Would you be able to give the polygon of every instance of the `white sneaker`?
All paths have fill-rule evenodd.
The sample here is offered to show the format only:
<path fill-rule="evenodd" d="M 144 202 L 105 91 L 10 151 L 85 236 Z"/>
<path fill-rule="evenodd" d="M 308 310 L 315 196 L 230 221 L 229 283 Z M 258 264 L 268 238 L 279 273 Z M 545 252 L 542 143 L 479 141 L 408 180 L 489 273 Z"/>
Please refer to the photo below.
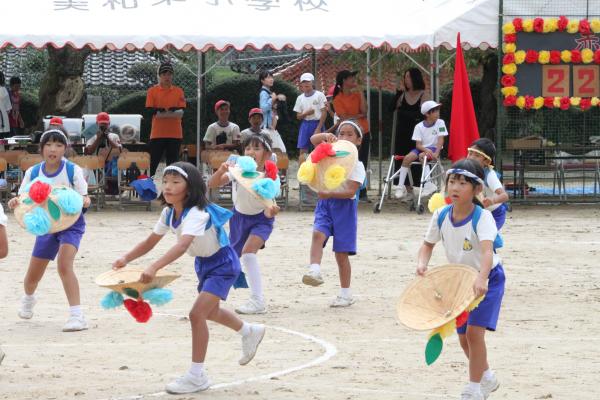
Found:
<path fill-rule="evenodd" d="M 469 385 L 467 385 L 463 390 L 461 394 L 461 400 L 484 400 L 484 397 L 481 391 L 475 391 L 471 389 Z"/>
<path fill-rule="evenodd" d="M 307 285 L 314 286 L 318 286 L 323 285 L 324 281 L 320 272 L 312 271 L 314 270 L 310 270 L 305 274 L 304 274 L 302 278 L 302 282 Z"/>
<path fill-rule="evenodd" d="M 438 190 L 437 186 L 433 183 L 428 181 L 424 185 L 422 193 L 421 191 L 421 196 L 423 197 L 427 197 L 434 193 Z"/>
<path fill-rule="evenodd" d="M 251 296 L 247 303 L 243 305 L 236 308 L 235 311 L 239 314 L 262 314 L 266 313 L 266 308 L 263 300 L 259 299 L 254 296 Z"/>
<path fill-rule="evenodd" d="M 492 373 L 492 377 L 488 379 L 482 378 L 481 383 L 481 391 L 485 399 L 487 399 L 492 392 L 496 391 L 499 387 L 499 382 L 495 374 L 496 373 Z"/>
<path fill-rule="evenodd" d="M 66 324 L 64 326 L 62 331 L 65 332 L 72 332 L 86 330 L 88 329 L 88 325 L 83 315 L 79 316 L 75 316 L 71 315 L 68 320 Z"/>
<path fill-rule="evenodd" d="M 20 309 L 18 313 L 19 317 L 23 319 L 31 319 L 33 315 L 33 311 L 34 305 L 35 305 L 37 300 L 34 296 L 23 296 L 21 300 L 21 304 Z"/>
<path fill-rule="evenodd" d="M 193 376 L 189 373 L 179 377 L 174 381 L 166 385 L 165 389 L 167 393 L 174 394 L 181 394 L 192 393 L 207 390 L 211 384 L 205 372 L 203 372 L 201 376 L 197 377 Z"/>
<path fill-rule="evenodd" d="M 330 306 L 335 308 L 340 307 L 348 307 L 355 303 L 356 301 L 354 297 L 353 296 L 345 297 L 341 296 L 337 296 L 331 303 Z"/>
<path fill-rule="evenodd" d="M 0 349 L 0 364 L 1 364 L 5 356 L 5 354 L 1 348 Z"/>
<path fill-rule="evenodd" d="M 242 356 L 239 361 L 239 365 L 245 365 L 249 363 L 254 357 L 256 353 L 257 349 L 259 345 L 263 339 L 265 334 L 265 326 L 261 324 L 250 324 L 250 333 L 247 335 L 242 337 Z"/>
<path fill-rule="evenodd" d="M 407 190 L 405 186 L 404 185 L 400 185 L 398 186 L 397 186 L 394 192 L 394 196 L 396 199 L 400 199 L 405 197 L 407 194 Z"/>

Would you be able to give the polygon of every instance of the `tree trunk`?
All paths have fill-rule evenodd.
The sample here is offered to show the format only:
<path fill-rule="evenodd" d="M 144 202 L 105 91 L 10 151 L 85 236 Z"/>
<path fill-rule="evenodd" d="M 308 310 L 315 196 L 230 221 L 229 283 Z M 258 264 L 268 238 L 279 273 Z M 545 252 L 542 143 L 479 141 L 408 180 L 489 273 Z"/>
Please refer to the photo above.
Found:
<path fill-rule="evenodd" d="M 74 49 L 68 46 L 58 49 L 48 46 L 47 49 L 49 57 L 48 68 L 46 75 L 42 81 L 39 93 L 40 107 L 39 106 L 40 119 L 47 115 L 57 115 L 69 117 L 81 117 L 86 100 L 85 89 L 85 84 L 82 78 L 83 74 L 85 60 L 91 51 L 88 47 L 80 50 Z"/>
<path fill-rule="evenodd" d="M 483 60 L 483 73 L 480 90 L 479 125 L 480 136 L 494 140 L 494 136 L 496 124 L 497 110 L 497 103 L 496 90 L 498 79 L 498 58 L 496 52 L 490 52 Z"/>

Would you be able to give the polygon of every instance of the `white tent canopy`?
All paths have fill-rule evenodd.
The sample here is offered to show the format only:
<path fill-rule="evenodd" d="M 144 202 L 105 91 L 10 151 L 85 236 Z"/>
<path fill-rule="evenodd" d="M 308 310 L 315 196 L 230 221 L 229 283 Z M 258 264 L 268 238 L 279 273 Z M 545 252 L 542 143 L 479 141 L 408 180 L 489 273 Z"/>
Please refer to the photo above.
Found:
<path fill-rule="evenodd" d="M 379 47 L 408 50 L 426 47 L 432 49 L 442 45 L 448 48 L 456 46 L 456 32 L 461 32 L 462 43 L 468 47 L 496 47 L 498 40 L 498 0 L 416 0 L 408 1 L 384 0 L 2 0 L 2 7 L 6 14 L 0 25 L 0 48 L 10 45 L 20 47 L 31 45 L 39 48 L 49 45 L 60 47 L 64 46 L 121 49 L 161 49 L 169 45 L 181 50 L 195 50 L 255 47 L 261 48 L 267 45 L 277 49 L 285 47 L 328 49 Z"/>

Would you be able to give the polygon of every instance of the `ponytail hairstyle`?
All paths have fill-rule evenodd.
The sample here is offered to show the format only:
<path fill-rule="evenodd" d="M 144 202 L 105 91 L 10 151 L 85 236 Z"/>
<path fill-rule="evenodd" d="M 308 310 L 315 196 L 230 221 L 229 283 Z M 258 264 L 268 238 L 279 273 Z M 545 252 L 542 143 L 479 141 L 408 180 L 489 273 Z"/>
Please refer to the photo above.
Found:
<path fill-rule="evenodd" d="M 484 171 L 482 166 L 477 161 L 469 159 L 461 159 L 452 165 L 452 166 L 446 173 L 446 188 L 450 177 L 458 178 L 459 176 L 463 176 L 465 180 L 471 184 L 474 190 L 480 185 L 484 186 Z M 473 203 L 483 208 L 483 204 L 474 196 L 473 199 Z"/>

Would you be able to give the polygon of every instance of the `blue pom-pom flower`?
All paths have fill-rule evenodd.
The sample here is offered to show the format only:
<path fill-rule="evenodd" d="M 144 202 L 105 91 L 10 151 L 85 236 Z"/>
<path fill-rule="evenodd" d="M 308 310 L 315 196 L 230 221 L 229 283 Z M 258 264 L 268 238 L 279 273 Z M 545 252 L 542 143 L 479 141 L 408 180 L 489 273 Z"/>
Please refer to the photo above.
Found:
<path fill-rule="evenodd" d="M 100 303 L 103 308 L 105 309 L 109 309 L 116 308 L 124 304 L 124 299 L 123 297 L 119 292 L 111 291 L 102 299 Z"/>
<path fill-rule="evenodd" d="M 44 209 L 40 207 L 36 207 L 31 211 L 25 214 L 23 218 L 26 230 L 31 233 L 37 236 L 45 235 L 49 232 L 51 227 L 51 223 L 50 218 L 48 214 Z"/>
<path fill-rule="evenodd" d="M 237 165 L 241 168 L 243 172 L 255 172 L 257 168 L 257 166 L 256 162 L 252 157 L 246 156 L 241 156 L 237 158 Z"/>
<path fill-rule="evenodd" d="M 173 299 L 173 294 L 171 290 L 162 288 L 156 288 L 143 292 L 143 298 L 151 304 L 159 306 L 163 305 L 169 302 Z"/>
<path fill-rule="evenodd" d="M 73 215 L 81 212 L 83 205 L 83 198 L 80 194 L 75 191 L 71 189 L 57 191 L 57 198 L 59 207 L 67 214 Z"/>
<path fill-rule="evenodd" d="M 270 200 L 275 198 L 279 195 L 280 191 L 280 182 L 278 177 L 275 181 L 269 178 L 263 178 L 256 181 L 252 184 L 252 189 L 260 196 L 266 199 Z"/>

